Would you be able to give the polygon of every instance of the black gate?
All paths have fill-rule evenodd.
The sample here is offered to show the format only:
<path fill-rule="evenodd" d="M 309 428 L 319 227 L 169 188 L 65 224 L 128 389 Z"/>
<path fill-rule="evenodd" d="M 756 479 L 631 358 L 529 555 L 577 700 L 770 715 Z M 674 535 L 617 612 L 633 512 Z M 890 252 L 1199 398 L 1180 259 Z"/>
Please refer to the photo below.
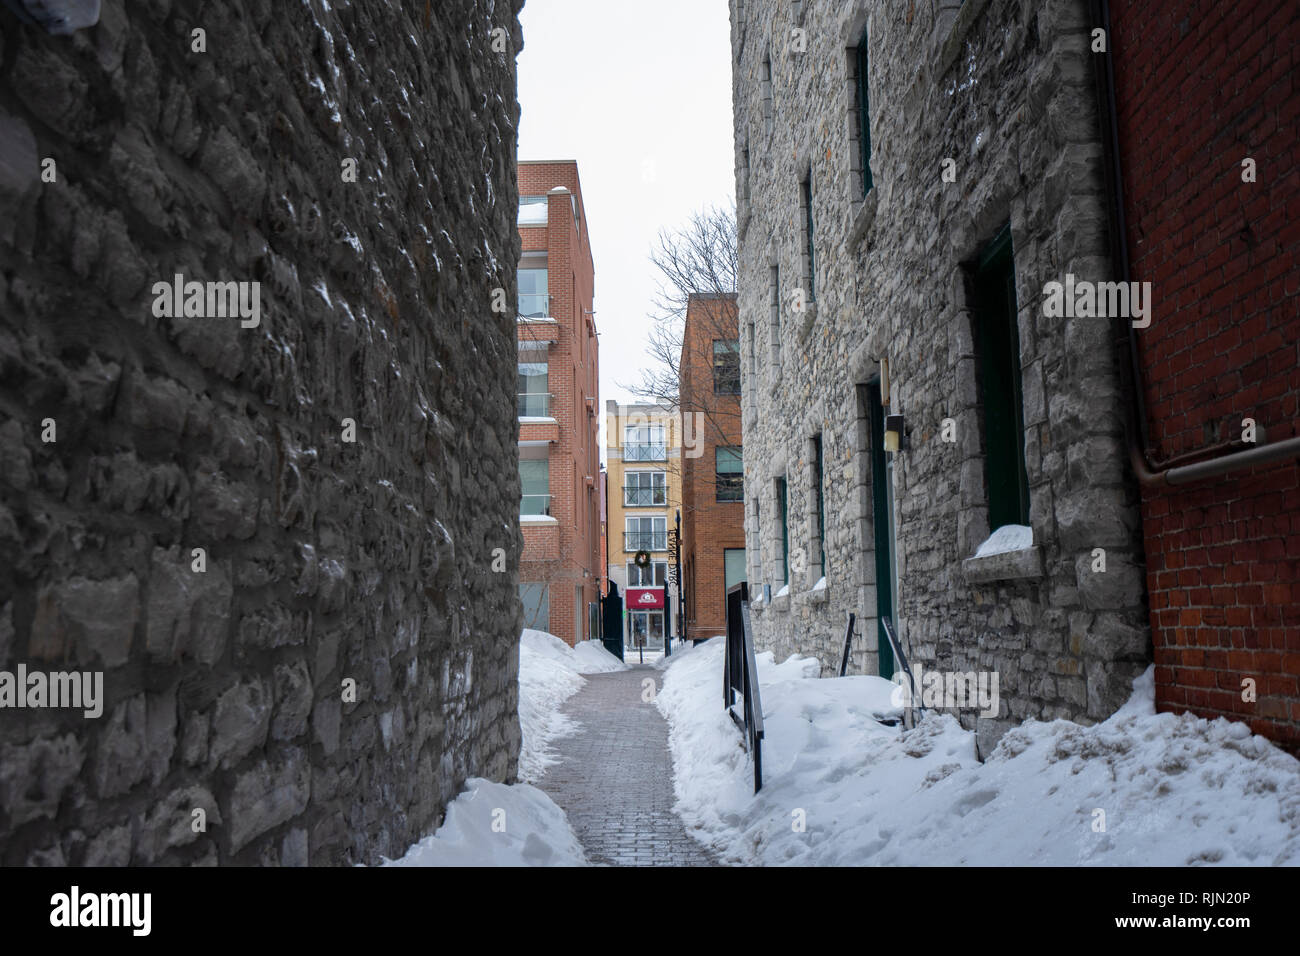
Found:
<path fill-rule="evenodd" d="M 608 583 L 608 593 L 601 598 L 603 625 L 601 637 L 604 647 L 622 661 L 624 657 L 623 620 L 623 600 L 618 591 L 618 586 L 613 580 Z"/>

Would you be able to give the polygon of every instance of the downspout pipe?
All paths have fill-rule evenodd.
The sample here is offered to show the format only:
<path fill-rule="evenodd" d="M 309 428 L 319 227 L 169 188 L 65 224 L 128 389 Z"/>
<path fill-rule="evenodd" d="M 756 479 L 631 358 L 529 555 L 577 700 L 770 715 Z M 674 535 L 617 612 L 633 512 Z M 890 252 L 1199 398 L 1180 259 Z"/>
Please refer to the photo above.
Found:
<path fill-rule="evenodd" d="M 1300 456 L 1300 436 L 1245 449 L 1237 442 L 1222 443 L 1177 456 L 1162 463 L 1153 462 L 1148 452 L 1150 445 L 1144 381 L 1136 333 L 1129 318 L 1121 317 L 1126 330 L 1133 400 L 1129 407 L 1125 429 L 1130 463 L 1139 482 L 1145 488 L 1185 485 L 1248 468 L 1270 464 Z M 1128 246 L 1113 61 L 1114 39 L 1111 23 L 1109 0 L 1091 0 L 1093 22 L 1103 30 L 1107 45 L 1104 57 L 1094 63 L 1099 112 L 1107 161 L 1106 172 L 1113 264 L 1123 282 L 1131 283 L 1131 270 Z M 1176 465 L 1172 463 L 1214 454 L 1226 448 L 1240 449 L 1186 465 Z"/>

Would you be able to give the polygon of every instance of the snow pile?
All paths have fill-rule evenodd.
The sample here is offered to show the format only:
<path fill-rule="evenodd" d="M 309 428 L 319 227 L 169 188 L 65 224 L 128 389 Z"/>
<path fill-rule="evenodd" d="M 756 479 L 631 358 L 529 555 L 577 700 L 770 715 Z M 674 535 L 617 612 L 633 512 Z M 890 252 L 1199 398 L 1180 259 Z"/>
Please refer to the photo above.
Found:
<path fill-rule="evenodd" d="M 577 644 L 572 651 L 574 663 L 580 674 L 605 673 L 626 670 L 629 666 L 616 656 L 608 651 L 600 641 L 585 641 Z"/>
<path fill-rule="evenodd" d="M 975 557 L 981 557 L 1029 549 L 1032 545 L 1032 528 L 1028 526 L 1010 524 L 998 528 L 976 550 Z"/>
<path fill-rule="evenodd" d="M 508 786 L 481 778 L 467 780 L 466 789 L 448 807 L 445 821 L 435 834 L 414 845 L 399 860 L 385 860 L 385 866 L 440 867 L 469 866 L 563 866 L 586 865 L 585 855 L 563 811 L 542 791 L 527 784 Z"/>
<path fill-rule="evenodd" d="M 1154 713 L 1153 670 L 1134 682 L 1134 698 L 1106 722 L 1087 728 L 1069 721 L 1029 722 L 1008 732 L 983 765 L 976 760 L 973 735 L 948 714 L 930 714 L 911 732 L 883 725 L 874 718 L 894 715 L 894 684 L 877 677 L 815 678 L 816 662 L 795 658 L 774 666 L 770 653 L 758 655 L 766 735 L 763 745 L 764 787 L 752 794 L 752 768 L 737 729 L 721 707 L 719 686 L 724 642 L 717 640 L 673 660 L 656 701 L 669 722 L 679 811 L 692 832 L 729 863 L 814 865 L 1300 865 L 1300 763 L 1239 723 Z"/>
<path fill-rule="evenodd" d="M 522 740 L 519 768 L 520 780 L 534 783 L 556 759 L 549 746 L 550 741 L 575 731 L 574 721 L 559 712 L 564 702 L 586 684 L 581 674 L 602 673 L 626 669 L 627 665 L 621 662 L 598 642 L 581 642 L 575 650 L 555 635 L 539 630 L 525 629 L 521 634 L 519 680 L 519 712 Z"/>
<path fill-rule="evenodd" d="M 559 712 L 564 702 L 585 685 L 585 681 L 571 664 L 571 650 L 563 642 L 548 633 L 526 629 L 522 635 L 520 649 L 518 706 L 522 740 L 519 762 L 519 777 L 523 782 L 536 781 L 557 758 L 549 747 L 550 741 L 575 731 L 574 721 Z M 554 648 L 555 644 L 569 652 L 568 656 Z"/>

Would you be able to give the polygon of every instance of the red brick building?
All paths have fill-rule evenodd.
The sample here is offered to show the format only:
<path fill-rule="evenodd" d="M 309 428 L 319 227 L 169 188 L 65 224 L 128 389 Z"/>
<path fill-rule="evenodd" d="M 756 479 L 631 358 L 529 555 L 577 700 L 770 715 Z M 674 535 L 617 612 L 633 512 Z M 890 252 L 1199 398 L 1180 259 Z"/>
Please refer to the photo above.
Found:
<path fill-rule="evenodd" d="M 1257 0 L 1249 5 L 1161 0 L 1114 0 L 1095 5 L 1102 24 L 1109 15 L 1113 84 L 1102 74 L 1103 131 L 1115 120 L 1110 144 L 1118 278 L 1152 282 L 1150 327 L 1134 330 L 1134 416 L 1129 428 L 1131 456 L 1140 481 L 1158 709 L 1239 719 L 1291 750 L 1300 747 L 1300 448 L 1296 439 L 1300 408 L 1300 65 L 1300 6 L 1292 0 Z"/>
<path fill-rule="evenodd" d="M 725 634 L 725 592 L 729 585 L 746 580 L 743 475 L 742 424 L 740 407 L 739 322 L 735 295 L 693 294 L 688 301 L 679 369 L 682 448 L 682 572 L 685 583 L 686 637 L 695 641 Z"/>
<path fill-rule="evenodd" d="M 571 643 L 592 637 L 592 611 L 598 600 L 603 553 L 600 549 L 597 338 L 594 320 L 594 269 L 576 161 L 520 162 L 518 168 L 522 254 L 518 269 L 519 422 L 519 463 L 522 492 L 520 516 L 524 542 L 519 585 L 526 626 L 548 631 Z"/>

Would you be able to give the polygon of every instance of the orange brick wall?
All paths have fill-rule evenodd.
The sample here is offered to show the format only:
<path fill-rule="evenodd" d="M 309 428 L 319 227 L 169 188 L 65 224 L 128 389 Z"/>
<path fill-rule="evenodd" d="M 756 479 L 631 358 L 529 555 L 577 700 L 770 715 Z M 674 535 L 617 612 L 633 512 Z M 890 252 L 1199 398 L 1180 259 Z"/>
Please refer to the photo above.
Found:
<path fill-rule="evenodd" d="M 557 423 L 523 423 L 520 428 L 520 441 L 549 440 L 551 512 L 558 525 L 523 524 L 524 549 L 520 564 L 520 582 L 549 584 L 550 631 L 571 644 L 578 638 L 575 622 L 587 638 L 587 604 L 598 600 L 602 564 L 599 520 L 598 349 L 594 319 L 594 269 L 576 162 L 564 161 L 539 163 L 521 162 L 518 168 L 519 196 L 549 195 L 547 225 L 519 227 L 524 252 L 546 250 L 551 313 L 557 324 L 519 324 L 519 338 L 552 342 L 547 352 L 550 413 Z M 565 187 L 570 193 L 550 194 L 555 187 Z M 575 601 L 575 586 L 582 588 L 580 600 Z"/>
<path fill-rule="evenodd" d="M 1300 9 L 1293 0 L 1260 0 L 1248 5 L 1153 0 L 1112 0 L 1113 47 L 1132 279 L 1152 282 L 1153 323 L 1139 334 L 1152 449 L 1163 460 L 1239 436 L 1242 418 L 1252 417 L 1274 442 L 1296 434 L 1300 408 L 1300 139 L 1300 60 Z M 1176 488 L 1144 489 L 1142 502 L 1158 709 L 1236 718 L 1294 751 L 1300 748 L 1300 467 L 1295 460 Z M 1242 160 L 1256 159 L 1256 182 L 1242 182 Z M 1257 700 L 1242 700 L 1242 681 L 1255 680 Z"/>
<path fill-rule="evenodd" d="M 688 303 L 680 367 L 682 415 L 698 414 L 699 429 L 684 422 L 681 434 L 699 436 L 698 457 L 682 449 L 683 571 L 687 592 L 687 638 L 697 640 L 725 634 L 725 549 L 745 549 L 744 503 L 716 501 L 716 447 L 743 445 L 739 395 L 715 395 L 713 389 L 713 340 L 738 337 L 739 327 L 735 297 L 692 296 Z"/>

